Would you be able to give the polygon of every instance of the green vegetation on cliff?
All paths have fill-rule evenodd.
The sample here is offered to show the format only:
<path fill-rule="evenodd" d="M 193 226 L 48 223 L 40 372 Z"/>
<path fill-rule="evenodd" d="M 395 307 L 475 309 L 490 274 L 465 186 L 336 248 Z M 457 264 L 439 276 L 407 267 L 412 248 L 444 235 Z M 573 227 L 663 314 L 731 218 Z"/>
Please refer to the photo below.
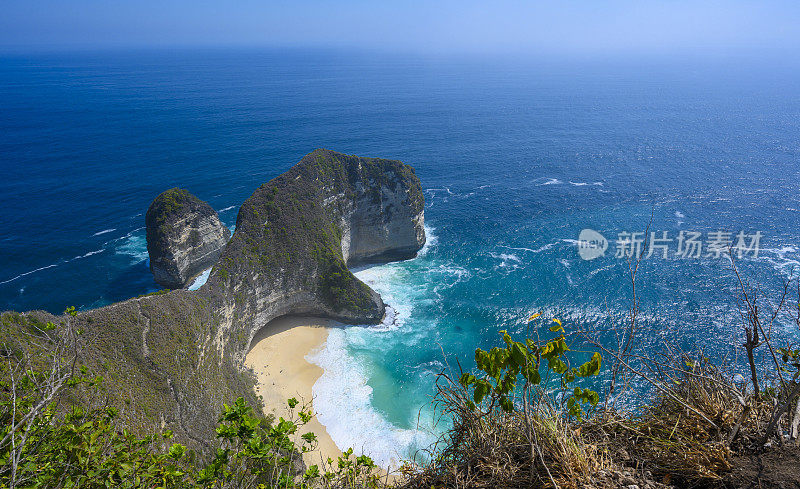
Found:
<path fill-rule="evenodd" d="M 220 403 L 225 400 L 244 396 L 250 403 L 258 404 L 252 389 L 254 382 L 249 373 L 239 370 L 234 363 L 224 359 L 216 349 L 205 347 L 205 338 L 213 327 L 214 319 L 202 297 L 183 291 L 172 292 L 135 299 L 78 315 L 57 317 L 43 312 L 1 314 L 3 327 L 0 331 L 0 344 L 17 358 L 24 358 L 34 368 L 40 367 L 52 354 L 66 332 L 65 325 L 68 319 L 72 331 L 81 333 L 74 338 L 76 362 L 105 379 L 102 388 L 110 403 L 117 407 L 128 428 L 137 432 L 147 432 L 164 425 L 169 426 L 183 442 L 198 448 L 208 443 L 208 435 L 213 432 Z M 81 405 L 81 398 L 72 400 Z"/>
<path fill-rule="evenodd" d="M 0 487 L 75 488 L 140 488 L 149 487 L 172 488 L 248 488 L 304 488 L 322 484 L 340 487 L 374 487 L 378 480 L 374 465 L 368 457 L 352 457 L 352 450 L 340 457 L 336 465 L 330 461 L 321 468 L 316 465 L 305 467 L 300 454 L 314 450 L 317 444 L 317 436 L 302 429 L 313 417 L 307 406 L 302 406 L 294 399 L 288 400 L 290 418 L 271 421 L 257 415 L 242 397 L 230 405 L 224 404 L 216 423 L 214 440 L 208 440 L 209 448 L 196 451 L 173 441 L 174 435 L 170 430 L 160 430 L 141 435 L 134 433 L 120 416 L 120 410 L 108 401 L 104 377 L 91 374 L 85 366 L 77 363 L 75 344 L 68 340 L 59 344 L 58 355 L 37 359 L 41 368 L 34 368 L 25 354 L 7 356 L 7 361 L 0 363 L 0 411 Z M 42 336 L 53 330 L 52 325 L 31 325 L 30 332 Z"/>
<path fill-rule="evenodd" d="M 148 209 L 145 217 L 147 228 L 159 229 L 162 236 L 167 235 L 171 231 L 169 224 L 174 216 L 178 215 L 185 212 L 187 208 L 198 209 L 208 205 L 186 190 L 175 187 L 167 190 L 159 194 Z"/>
<path fill-rule="evenodd" d="M 255 282 L 281 282 L 288 286 L 309 291 L 321 298 L 331 315 L 360 322 L 378 322 L 383 314 L 383 306 L 375 300 L 376 294 L 349 272 L 342 253 L 343 223 L 353 213 L 364 212 L 363 207 L 371 205 L 376 218 L 392 219 L 380 205 L 386 191 L 402 193 L 405 206 L 415 215 L 423 211 L 424 199 L 419 182 L 412 168 L 398 161 L 353 156 L 320 149 L 309 154 L 290 170 L 260 187 L 241 206 L 237 220 L 237 232 L 212 273 L 209 282 L 210 289 L 232 286 L 233 277 L 254 277 Z M 411 258 L 421 244 L 397 258 Z"/>

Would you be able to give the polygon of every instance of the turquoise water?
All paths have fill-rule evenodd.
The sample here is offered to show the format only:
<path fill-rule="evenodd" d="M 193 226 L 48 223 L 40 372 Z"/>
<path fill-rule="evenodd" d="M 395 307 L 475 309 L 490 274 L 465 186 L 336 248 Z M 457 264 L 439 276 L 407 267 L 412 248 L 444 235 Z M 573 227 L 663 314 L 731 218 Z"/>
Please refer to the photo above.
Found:
<path fill-rule="evenodd" d="M 494 345 L 500 328 L 519 333 L 530 312 L 563 319 L 567 327 L 606 325 L 626 311 L 630 301 L 627 261 L 613 258 L 617 233 L 650 229 L 676 238 L 680 231 L 763 233 L 759 257 L 745 256 L 738 263 L 748 278 L 761 283 L 767 296 L 800 264 L 800 75 L 798 65 L 762 60 L 575 60 L 420 58 L 346 52 L 242 51 L 112 52 L 0 57 L 0 217 L 0 309 L 61 311 L 70 304 L 86 309 L 157 289 L 148 270 L 143 215 L 152 198 L 169 186 L 184 186 L 217 209 L 224 223 L 234 224 L 238 205 L 260 184 L 281 173 L 317 146 L 355 154 L 401 159 L 415 167 L 424 187 L 430 243 L 418 259 L 358 271 L 360 277 L 382 293 L 394 314 L 380 327 L 338 329 L 313 360 L 327 369 L 316 389 L 319 403 L 333 408 L 323 421 L 341 446 L 382 440 L 372 453 L 382 462 L 410 454 L 429 443 L 430 401 L 435 374 L 447 363 L 471 366 L 473 348 Z M 655 349 L 664 337 L 718 356 L 731 353 L 741 342 L 733 276 L 726 258 L 681 258 L 646 259 L 639 274 L 644 346 Z M 580 258 L 575 241 L 583 228 L 595 229 L 611 241 L 607 255 L 588 262 Z M 798 339 L 797 327 L 786 321 L 775 334 L 781 339 Z"/>

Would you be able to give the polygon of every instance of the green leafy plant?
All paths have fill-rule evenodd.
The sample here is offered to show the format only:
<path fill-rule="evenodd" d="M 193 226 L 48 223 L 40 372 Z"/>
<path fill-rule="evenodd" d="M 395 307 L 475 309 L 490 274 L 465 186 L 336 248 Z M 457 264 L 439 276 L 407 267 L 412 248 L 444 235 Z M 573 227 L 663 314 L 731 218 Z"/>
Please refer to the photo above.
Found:
<path fill-rule="evenodd" d="M 800 348 L 795 349 L 790 346 L 785 347 L 780 347 L 776 349 L 777 354 L 779 355 L 783 363 L 781 368 L 783 372 L 792 373 L 795 378 L 800 374 Z"/>
<path fill-rule="evenodd" d="M 566 392 L 578 378 L 590 377 L 599 374 L 602 364 L 602 356 L 597 352 L 593 353 L 591 359 L 577 367 L 571 367 L 571 357 L 582 352 L 573 352 L 568 346 L 561 321 L 554 318 L 550 331 L 560 335 L 542 344 L 531 339 L 516 341 L 505 331 L 500 331 L 505 347 L 495 347 L 488 351 L 476 348 L 475 355 L 476 365 L 481 374 L 463 373 L 459 383 L 465 388 L 472 388 L 474 407 L 481 404 L 485 399 L 489 400 L 488 410 L 496 403 L 506 412 L 512 412 L 514 408 L 513 397 L 520 378 L 523 380 L 523 389 L 542 386 L 543 382 L 553 374 L 559 378 L 559 387 Z M 577 418 L 581 418 L 584 403 L 595 407 L 599 401 L 599 394 L 592 389 L 575 386 L 566 398 L 567 413 Z M 547 372 L 543 379 L 542 368 Z M 530 319 L 535 319 L 539 315 L 535 315 Z"/>

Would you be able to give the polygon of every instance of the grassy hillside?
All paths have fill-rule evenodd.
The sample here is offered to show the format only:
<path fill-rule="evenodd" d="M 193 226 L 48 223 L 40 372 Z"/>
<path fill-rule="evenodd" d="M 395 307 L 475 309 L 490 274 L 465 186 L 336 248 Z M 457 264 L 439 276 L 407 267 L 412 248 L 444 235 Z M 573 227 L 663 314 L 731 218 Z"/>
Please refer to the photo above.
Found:
<path fill-rule="evenodd" d="M 81 333 L 76 340 L 77 362 L 93 373 L 104 378 L 103 391 L 109 403 L 118 407 L 129 428 L 145 432 L 166 426 L 173 430 L 179 439 L 192 446 L 208 445 L 210 435 L 216 425 L 219 407 L 224 403 L 243 396 L 254 405 L 260 405 L 252 391 L 253 380 L 248 372 L 240 370 L 234 363 L 223 358 L 216 349 L 204 347 L 213 331 L 215 319 L 202 298 L 184 291 L 174 291 L 167 294 L 134 299 L 79 315 L 71 319 L 72 328 Z M 42 363 L 60 337 L 65 317 L 55 317 L 43 312 L 24 313 L 3 313 L 0 344 L 30 359 L 37 365 Z M 48 322 L 55 323 L 56 329 L 46 334 L 42 334 L 42 326 Z M 80 404 L 83 399 L 72 399 Z"/>

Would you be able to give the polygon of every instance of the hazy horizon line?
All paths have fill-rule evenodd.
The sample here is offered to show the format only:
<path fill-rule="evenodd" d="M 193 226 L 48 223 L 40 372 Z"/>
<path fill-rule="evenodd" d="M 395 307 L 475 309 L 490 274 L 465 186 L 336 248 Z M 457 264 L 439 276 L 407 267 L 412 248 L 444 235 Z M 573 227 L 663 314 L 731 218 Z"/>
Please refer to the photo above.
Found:
<path fill-rule="evenodd" d="M 218 43 L 57 43 L 30 45 L 24 44 L 0 44 L 0 55 L 90 54 L 95 53 L 147 52 L 232 51 L 308 52 L 336 54 L 389 55 L 402 57 L 435 58 L 439 57 L 488 59 L 519 58 L 555 60 L 604 60 L 666 58 L 679 58 L 689 60 L 736 60 L 756 58 L 763 61 L 780 61 L 789 64 L 797 64 L 793 48 L 769 48 L 754 46 L 746 48 L 712 48 L 702 49 L 690 47 L 666 49 L 605 49 L 589 50 L 567 49 L 535 49 L 529 48 L 507 49 L 431 49 L 405 48 L 388 46 L 334 45 L 309 43 L 305 44 L 291 43 L 252 43 L 244 42 Z"/>

